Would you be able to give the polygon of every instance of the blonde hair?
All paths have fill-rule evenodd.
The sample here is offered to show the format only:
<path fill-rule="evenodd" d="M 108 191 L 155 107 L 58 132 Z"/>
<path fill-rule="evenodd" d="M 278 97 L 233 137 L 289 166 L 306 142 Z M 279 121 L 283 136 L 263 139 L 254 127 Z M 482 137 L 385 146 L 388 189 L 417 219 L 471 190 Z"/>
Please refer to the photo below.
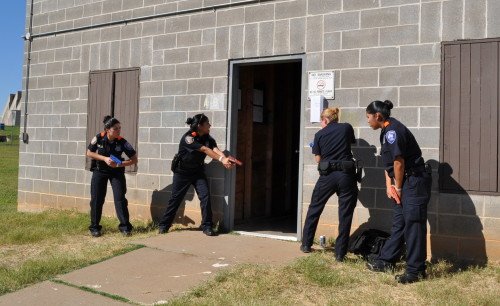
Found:
<path fill-rule="evenodd" d="M 336 108 L 329 107 L 329 108 L 324 109 L 321 114 L 321 120 L 326 118 L 330 122 L 339 122 L 340 112 L 339 108 L 334 107 Z"/>

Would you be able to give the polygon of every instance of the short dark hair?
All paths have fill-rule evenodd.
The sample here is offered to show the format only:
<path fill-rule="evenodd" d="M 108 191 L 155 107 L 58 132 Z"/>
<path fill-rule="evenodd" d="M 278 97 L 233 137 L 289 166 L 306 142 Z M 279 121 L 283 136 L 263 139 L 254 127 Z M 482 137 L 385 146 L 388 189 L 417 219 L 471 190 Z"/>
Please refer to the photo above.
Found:
<path fill-rule="evenodd" d="M 187 123 L 190 127 L 190 130 L 195 131 L 197 131 L 198 127 L 198 125 L 201 125 L 209 121 L 208 117 L 205 114 L 201 113 L 189 118 L 186 121 L 186 125 Z"/>
<path fill-rule="evenodd" d="M 389 100 L 382 101 L 378 100 L 374 100 L 376 101 L 373 101 L 367 106 L 366 111 L 369 114 L 373 114 L 380 113 L 384 119 L 387 119 L 391 114 L 391 110 L 393 107 L 393 103 Z"/>
<path fill-rule="evenodd" d="M 105 129 L 109 129 L 115 125 L 116 124 L 120 123 L 121 122 L 117 119 L 111 116 L 107 115 L 108 116 L 105 116 L 103 120 L 104 126 Z"/>

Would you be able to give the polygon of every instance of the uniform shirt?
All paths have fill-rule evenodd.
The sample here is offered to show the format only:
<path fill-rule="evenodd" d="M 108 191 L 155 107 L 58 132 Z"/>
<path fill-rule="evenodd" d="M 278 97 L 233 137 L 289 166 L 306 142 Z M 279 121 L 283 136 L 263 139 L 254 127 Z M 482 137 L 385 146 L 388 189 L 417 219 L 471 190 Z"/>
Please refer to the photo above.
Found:
<path fill-rule="evenodd" d="M 351 149 L 351 144 L 355 143 L 355 139 L 353 127 L 348 123 L 338 123 L 332 122 L 316 133 L 314 139 L 312 150 L 313 154 L 321 156 L 321 160 L 327 161 L 340 160 L 345 161 L 352 160 L 353 156 Z"/>
<path fill-rule="evenodd" d="M 183 136 L 180 141 L 178 153 L 181 158 L 181 170 L 195 171 L 202 170 L 204 164 L 204 160 L 207 155 L 199 150 L 203 146 L 213 149 L 218 146 L 217 145 L 216 141 L 208 134 L 201 136 L 196 133 L 197 132 L 187 131 Z"/>
<path fill-rule="evenodd" d="M 88 150 L 92 152 L 96 152 L 100 155 L 108 157 L 112 155 L 122 160 L 122 153 L 124 153 L 130 158 L 137 154 L 132 146 L 124 138 L 120 137 L 117 138 L 112 141 L 109 140 L 105 132 L 101 132 L 94 137 L 88 147 Z M 120 171 L 124 171 L 124 167 L 113 168 L 109 166 L 103 161 L 98 161 L 93 159 L 91 166 L 91 171 L 97 169 L 104 172 Z"/>
<path fill-rule="evenodd" d="M 397 120 L 391 117 L 388 120 L 389 124 L 382 129 L 380 137 L 381 147 L 381 155 L 384 166 L 390 177 L 394 177 L 394 161 L 397 156 L 401 156 L 405 162 L 405 170 L 411 169 L 416 166 L 415 162 L 422 154 L 418 144 L 414 136 L 407 127 Z"/>

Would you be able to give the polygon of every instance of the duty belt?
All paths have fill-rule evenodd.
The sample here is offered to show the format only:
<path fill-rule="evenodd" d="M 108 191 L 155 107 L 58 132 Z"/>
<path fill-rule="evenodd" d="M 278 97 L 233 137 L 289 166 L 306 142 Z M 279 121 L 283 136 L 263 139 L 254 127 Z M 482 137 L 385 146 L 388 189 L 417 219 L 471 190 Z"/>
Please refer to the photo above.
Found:
<path fill-rule="evenodd" d="M 344 161 L 332 160 L 330 161 L 320 161 L 318 164 L 318 170 L 321 176 L 322 175 L 327 175 L 332 172 L 335 171 L 355 171 L 355 162 L 353 161 Z"/>
<path fill-rule="evenodd" d="M 426 163 L 423 165 L 421 165 L 413 167 L 409 169 L 405 169 L 405 176 L 421 176 L 425 173 L 430 174 L 432 173 L 432 168 L 430 164 Z"/>

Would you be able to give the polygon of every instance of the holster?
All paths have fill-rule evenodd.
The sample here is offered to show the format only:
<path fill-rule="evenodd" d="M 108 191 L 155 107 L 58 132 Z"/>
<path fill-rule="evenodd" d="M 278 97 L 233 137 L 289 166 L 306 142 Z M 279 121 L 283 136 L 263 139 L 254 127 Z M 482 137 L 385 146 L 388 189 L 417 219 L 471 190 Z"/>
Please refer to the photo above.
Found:
<path fill-rule="evenodd" d="M 175 172 L 179 165 L 181 160 L 181 156 L 179 154 L 175 154 L 172 160 L 171 167 L 171 171 L 174 172 Z"/>
<path fill-rule="evenodd" d="M 424 168 L 425 166 L 425 170 L 427 174 L 431 175 L 432 173 L 432 166 L 427 162 L 426 161 Z"/>
<path fill-rule="evenodd" d="M 356 173 L 356 178 L 357 182 L 361 183 L 362 182 L 363 170 L 363 164 L 362 160 L 357 160 L 355 161 Z"/>
<path fill-rule="evenodd" d="M 337 164 L 341 165 L 339 170 L 341 170 L 348 173 L 354 173 L 356 172 L 355 163 L 354 161 L 343 161 Z"/>
<path fill-rule="evenodd" d="M 414 167 L 410 169 L 405 169 L 405 176 L 422 176 L 423 172 L 429 175 L 432 175 L 432 167 L 428 162 L 424 162 L 424 159 L 420 156 L 416 161 L 417 166 Z"/>
<path fill-rule="evenodd" d="M 320 175 L 326 175 L 330 174 L 333 170 L 331 167 L 331 162 L 329 161 L 320 161 L 318 164 L 318 168 L 317 168 Z"/>

